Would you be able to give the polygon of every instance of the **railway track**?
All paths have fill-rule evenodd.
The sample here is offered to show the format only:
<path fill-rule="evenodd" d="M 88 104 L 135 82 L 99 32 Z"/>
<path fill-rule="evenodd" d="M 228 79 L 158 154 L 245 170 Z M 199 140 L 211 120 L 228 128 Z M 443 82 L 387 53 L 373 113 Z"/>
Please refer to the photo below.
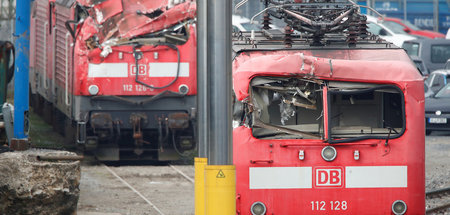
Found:
<path fill-rule="evenodd" d="M 105 169 L 115 177 L 123 184 L 131 190 L 142 199 L 160 215 L 165 215 L 165 213 L 158 207 L 157 207 L 155 203 L 145 196 L 136 188 L 129 183 L 111 168 L 104 164 L 101 164 Z M 186 180 L 193 184 L 194 184 L 194 179 L 190 177 L 175 166 L 169 164 L 168 167 L 169 167 L 175 172 L 180 175 Z"/>
<path fill-rule="evenodd" d="M 450 196 L 450 187 L 446 187 L 448 188 L 439 189 L 431 191 L 426 192 L 426 198 L 429 199 L 442 198 L 448 196 Z M 450 209 L 450 200 L 446 199 L 445 203 L 441 203 L 440 205 L 430 208 L 426 210 L 426 214 L 434 214 L 442 212 L 445 212 L 449 207 Z"/>

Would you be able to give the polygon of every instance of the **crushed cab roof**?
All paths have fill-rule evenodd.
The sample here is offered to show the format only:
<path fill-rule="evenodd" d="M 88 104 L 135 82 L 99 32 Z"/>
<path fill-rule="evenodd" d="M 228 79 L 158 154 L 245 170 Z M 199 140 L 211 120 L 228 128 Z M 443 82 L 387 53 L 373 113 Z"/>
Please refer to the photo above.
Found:
<path fill-rule="evenodd" d="M 422 81 L 423 79 L 417 71 L 417 69 L 403 49 L 373 49 L 363 50 L 359 49 L 329 50 L 318 50 L 290 50 L 268 51 L 245 51 L 238 53 L 233 63 L 233 84 L 236 95 L 239 100 L 248 97 L 249 87 L 249 80 L 256 76 L 299 76 L 327 80 L 333 79 L 334 80 L 368 82 L 377 83 L 389 83 L 413 81 Z"/>
<path fill-rule="evenodd" d="M 129 39 L 141 35 L 157 32 L 189 19 L 194 19 L 196 16 L 196 3 L 192 0 L 187 0 L 175 5 L 170 5 L 168 0 L 152 0 L 148 1 L 144 0 L 79 0 L 80 4 L 88 8 L 90 16 L 87 18 L 92 20 L 93 24 L 98 32 L 99 42 L 102 43 L 110 39 L 115 38 L 119 39 L 124 38 Z"/>

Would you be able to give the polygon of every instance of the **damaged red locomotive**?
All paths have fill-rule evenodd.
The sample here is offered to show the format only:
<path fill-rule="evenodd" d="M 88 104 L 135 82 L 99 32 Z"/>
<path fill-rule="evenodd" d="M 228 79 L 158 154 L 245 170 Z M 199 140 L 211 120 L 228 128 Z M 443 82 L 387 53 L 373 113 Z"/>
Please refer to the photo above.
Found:
<path fill-rule="evenodd" d="M 359 6 L 350 1 L 333 0 L 310 3 L 296 3 L 290 0 L 265 0 L 266 8 L 263 12 L 263 30 L 255 32 L 235 32 L 233 39 L 233 87 L 236 98 L 234 105 L 233 162 L 236 167 L 236 204 L 237 214 L 267 215 L 272 214 L 425 214 L 424 129 L 424 102 L 423 79 L 403 49 L 395 46 L 367 32 L 366 17 L 359 13 Z M 281 18 L 288 26 L 282 30 L 269 28 L 271 17 Z"/>
<path fill-rule="evenodd" d="M 35 111 L 39 113 L 61 133 L 65 135 L 67 144 L 76 144 L 95 153 L 99 160 L 139 159 L 162 160 L 176 160 L 190 150 L 195 148 L 194 126 L 196 117 L 196 31 L 195 27 L 196 1 L 189 0 L 36 0 L 32 9 L 31 22 L 31 38 L 30 75 L 31 103 Z"/>

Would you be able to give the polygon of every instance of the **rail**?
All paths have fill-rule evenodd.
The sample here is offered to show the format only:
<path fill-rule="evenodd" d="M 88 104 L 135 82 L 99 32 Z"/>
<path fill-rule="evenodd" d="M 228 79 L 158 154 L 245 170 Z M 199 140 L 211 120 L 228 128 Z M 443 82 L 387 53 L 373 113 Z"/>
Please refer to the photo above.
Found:
<path fill-rule="evenodd" d="M 448 188 L 439 189 L 426 192 L 426 198 L 429 199 L 439 197 L 439 198 L 445 196 L 450 195 L 450 187 L 446 187 Z M 442 204 L 432 208 L 430 208 L 426 210 L 426 214 L 431 214 L 446 210 L 446 209 L 450 208 L 450 202 L 447 201 L 446 203 Z"/>
<path fill-rule="evenodd" d="M 426 192 L 426 197 L 428 198 L 432 198 L 438 196 L 446 195 L 450 195 L 450 187 L 446 187 L 448 188 L 438 189 Z"/>

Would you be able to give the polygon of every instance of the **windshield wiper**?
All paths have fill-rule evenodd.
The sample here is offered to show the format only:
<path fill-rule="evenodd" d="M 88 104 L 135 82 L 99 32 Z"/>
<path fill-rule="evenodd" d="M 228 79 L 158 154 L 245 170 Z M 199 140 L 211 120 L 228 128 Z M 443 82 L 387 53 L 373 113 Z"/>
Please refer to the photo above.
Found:
<path fill-rule="evenodd" d="M 277 131 L 289 134 L 296 135 L 300 136 L 304 138 L 311 138 L 318 139 L 321 137 L 318 135 L 316 135 L 306 132 L 299 131 L 294 129 L 286 128 L 279 126 L 278 126 L 267 124 L 263 122 L 258 119 L 257 118 L 254 122 L 253 126 Z"/>

